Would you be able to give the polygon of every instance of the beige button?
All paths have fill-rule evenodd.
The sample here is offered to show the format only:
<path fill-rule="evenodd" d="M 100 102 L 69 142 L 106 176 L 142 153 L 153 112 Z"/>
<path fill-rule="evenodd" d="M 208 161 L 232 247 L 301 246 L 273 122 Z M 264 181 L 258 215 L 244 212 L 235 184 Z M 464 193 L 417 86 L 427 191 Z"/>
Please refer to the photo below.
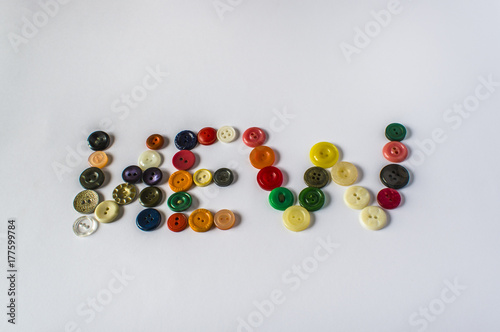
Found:
<path fill-rule="evenodd" d="M 332 176 L 332 180 L 337 184 L 343 186 L 349 186 L 355 183 L 358 177 L 358 172 L 356 167 L 352 164 L 348 162 L 339 162 L 333 166 L 331 172 Z"/>
<path fill-rule="evenodd" d="M 84 190 L 76 195 L 74 200 L 73 205 L 76 211 L 83 214 L 89 214 L 93 213 L 99 203 L 99 196 L 95 191 L 91 190 Z"/>
<path fill-rule="evenodd" d="M 108 163 L 109 159 L 106 153 L 102 151 L 96 151 L 90 155 L 88 161 L 90 166 L 100 168 L 104 168 Z"/>
<path fill-rule="evenodd" d="M 224 209 L 217 212 L 214 217 L 214 222 L 216 227 L 222 230 L 227 230 L 233 227 L 235 223 L 235 216 L 233 212 L 229 210 L 225 209 Z"/>
<path fill-rule="evenodd" d="M 118 216 L 119 212 L 119 205 L 114 201 L 112 201 L 108 200 L 101 203 L 96 207 L 94 214 L 95 218 L 101 223 L 110 223 L 114 221 L 115 221 Z"/>
<path fill-rule="evenodd" d="M 376 206 L 368 206 L 361 211 L 360 216 L 360 221 L 363 226 L 364 227 L 369 230 L 379 230 L 383 228 L 387 225 L 387 216 L 384 210 Z"/>
<path fill-rule="evenodd" d="M 287 208 L 283 214 L 283 222 L 285 227 L 290 230 L 295 232 L 299 232 L 303 231 L 309 227 L 311 218 L 309 212 L 304 208 L 300 206 L 292 206 Z"/>
<path fill-rule="evenodd" d="M 137 194 L 137 191 L 135 186 L 128 183 L 123 183 L 116 187 L 113 192 L 112 196 L 116 203 L 120 204 L 121 205 L 126 205 L 132 202 L 135 198 Z"/>
<path fill-rule="evenodd" d="M 217 135 L 218 140 L 224 143 L 229 143 L 235 140 L 236 138 L 236 132 L 234 128 L 230 126 L 223 126 L 218 130 Z"/>
<path fill-rule="evenodd" d="M 371 198 L 369 191 L 363 187 L 357 186 L 352 186 L 347 189 L 344 195 L 344 201 L 347 206 L 353 209 L 361 210 L 362 209 L 369 205 Z"/>
<path fill-rule="evenodd" d="M 158 167 L 161 163 L 161 157 L 159 153 L 153 150 L 148 150 L 146 151 L 145 151 L 139 156 L 138 161 L 138 165 L 143 171 L 149 168 L 154 167 Z"/>

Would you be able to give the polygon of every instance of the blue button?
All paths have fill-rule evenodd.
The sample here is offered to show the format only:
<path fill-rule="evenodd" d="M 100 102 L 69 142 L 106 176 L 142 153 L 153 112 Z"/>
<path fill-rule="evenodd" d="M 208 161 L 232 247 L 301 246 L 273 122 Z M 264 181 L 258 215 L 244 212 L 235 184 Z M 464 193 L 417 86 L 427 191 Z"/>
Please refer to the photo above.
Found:
<path fill-rule="evenodd" d="M 174 140 L 175 146 L 180 150 L 192 150 L 197 144 L 198 143 L 197 136 L 194 132 L 188 130 L 184 130 L 177 134 Z"/>
<path fill-rule="evenodd" d="M 152 231 L 159 227 L 161 223 L 161 215 L 156 209 L 148 208 L 150 209 L 146 209 L 139 213 L 136 220 L 136 225 L 137 223 L 138 228 L 144 231 Z"/>

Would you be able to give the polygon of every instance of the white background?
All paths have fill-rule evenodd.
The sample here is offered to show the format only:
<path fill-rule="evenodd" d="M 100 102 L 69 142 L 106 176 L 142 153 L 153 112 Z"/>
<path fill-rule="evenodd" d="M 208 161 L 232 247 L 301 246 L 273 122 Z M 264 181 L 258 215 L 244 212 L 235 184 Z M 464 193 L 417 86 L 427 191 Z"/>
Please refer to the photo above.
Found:
<path fill-rule="evenodd" d="M 211 1 L 76 1 L 60 6 L 57 13 L 15 50 L 9 41 L 41 8 L 37 2 L 8 0 L 1 3 L 1 117 L 0 268 L 5 272 L 7 219 L 17 218 L 18 264 L 18 325 L 6 324 L 7 282 L 2 271 L 0 285 L 1 331 L 69 331 L 76 327 L 81 331 L 237 331 L 240 318 L 257 326 L 256 331 L 419 331 L 498 331 L 500 220 L 497 210 L 500 194 L 498 164 L 499 87 L 459 124 L 443 120 L 448 109 L 474 95 L 481 76 L 500 82 L 499 3 L 492 1 L 458 1 L 400 0 L 400 11 L 371 41 L 348 61 L 341 51 L 341 42 L 353 44 L 356 29 L 374 20 L 369 12 L 387 9 L 387 1 L 324 1 L 232 0 L 231 11 L 219 12 Z M 165 226 L 148 234 L 135 227 L 135 217 L 142 209 L 137 201 L 125 208 L 120 220 L 103 226 L 93 235 L 83 239 L 72 234 L 72 223 L 79 216 L 72 208 L 73 197 L 82 190 L 77 177 L 86 167 L 90 150 L 84 146 L 87 135 L 105 124 L 115 141 L 108 151 L 113 160 L 106 170 L 110 180 L 98 191 L 109 200 L 125 166 L 135 164 L 149 134 L 160 133 L 169 138 L 161 168 L 171 175 L 175 134 L 184 129 L 198 130 L 205 126 L 233 125 L 241 132 L 251 126 L 260 126 L 270 134 L 267 144 L 279 152 L 278 166 L 287 174 L 286 186 L 298 193 L 304 186 L 302 175 L 309 166 L 308 149 L 318 141 L 333 141 L 342 151 L 342 159 L 356 164 L 363 173 L 358 183 L 376 194 L 382 187 L 377 175 L 386 162 L 381 155 L 386 124 L 397 121 L 405 124 L 411 133 L 405 142 L 419 162 L 405 163 L 415 179 L 403 192 L 405 204 L 390 213 L 391 224 L 379 233 L 362 229 L 357 212 L 346 207 L 342 198 L 345 188 L 330 184 L 325 190 L 329 198 L 326 208 L 315 214 L 312 228 L 295 234 L 282 227 L 281 214 L 267 205 L 267 195 L 255 182 L 257 171 L 248 164 L 249 149 L 238 142 L 195 148 L 201 166 L 212 170 L 229 165 L 239 174 L 236 184 L 218 191 L 215 186 L 192 189 L 196 207 L 233 209 L 241 219 L 238 226 L 226 232 L 216 229 L 200 234 L 188 229 L 176 235 Z M 127 114 L 112 111 L 115 102 L 141 85 L 150 67 L 170 74 Z M 294 289 L 282 276 L 313 257 L 320 239 L 341 245 Z M 441 293 L 447 294 L 447 281 L 467 287 L 427 323 L 410 324 L 411 315 L 431 305 L 440 310 Z M 108 286 L 122 270 L 133 279 L 105 305 L 89 314 L 88 299 L 108 300 Z M 264 303 L 275 289 L 286 299 L 261 321 L 254 302 Z M 427 142 L 436 128 L 443 130 L 446 139 L 425 155 L 418 143 Z M 165 203 L 158 208 L 166 216 L 171 214 Z M 65 172 L 55 172 L 54 165 L 66 165 Z M 294 119 L 279 120 L 285 111 Z M 172 193 L 165 183 L 161 186 L 167 195 Z"/>

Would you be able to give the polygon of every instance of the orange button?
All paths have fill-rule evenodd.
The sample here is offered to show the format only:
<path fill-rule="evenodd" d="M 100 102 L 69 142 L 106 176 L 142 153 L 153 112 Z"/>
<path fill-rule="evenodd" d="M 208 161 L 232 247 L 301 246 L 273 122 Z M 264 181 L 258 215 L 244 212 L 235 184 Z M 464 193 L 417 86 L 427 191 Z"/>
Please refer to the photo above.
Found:
<path fill-rule="evenodd" d="M 214 217 L 214 222 L 216 227 L 222 230 L 227 230 L 233 227 L 235 223 L 235 216 L 233 212 L 229 210 L 225 209 L 217 212 Z"/>
<path fill-rule="evenodd" d="M 153 134 L 147 138 L 146 144 L 148 148 L 154 150 L 158 150 L 162 148 L 164 144 L 164 137 L 158 134 Z"/>
<path fill-rule="evenodd" d="M 266 146 L 258 146 L 251 151 L 250 156 L 250 161 L 253 166 L 258 169 L 261 169 L 274 164 L 275 160 L 275 155 L 274 151 L 270 148 Z"/>
<path fill-rule="evenodd" d="M 194 211 L 193 211 L 190 216 L 188 221 L 190 226 L 194 231 L 199 232 L 205 232 L 211 229 L 213 225 L 214 221 L 214 218 L 211 212 L 205 209 L 198 209 Z"/>
<path fill-rule="evenodd" d="M 186 171 L 177 171 L 171 175 L 168 182 L 171 189 L 175 192 L 177 192 L 186 191 L 190 189 L 193 183 L 193 181 L 192 177 L 190 173 Z"/>
<path fill-rule="evenodd" d="M 94 167 L 101 168 L 105 167 L 108 163 L 108 157 L 106 153 L 102 151 L 97 151 L 93 153 L 89 157 L 88 161 L 90 166 Z"/>

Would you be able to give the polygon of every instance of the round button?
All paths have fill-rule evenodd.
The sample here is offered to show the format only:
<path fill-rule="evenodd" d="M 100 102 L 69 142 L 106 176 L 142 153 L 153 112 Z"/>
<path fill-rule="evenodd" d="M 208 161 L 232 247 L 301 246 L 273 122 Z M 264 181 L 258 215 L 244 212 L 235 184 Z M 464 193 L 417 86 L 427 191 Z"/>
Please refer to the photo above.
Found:
<path fill-rule="evenodd" d="M 113 191 L 112 196 L 115 202 L 120 205 L 126 205 L 131 203 L 135 198 L 137 194 L 137 191 L 135 186 L 131 184 L 127 183 L 125 183 L 118 185 Z"/>
<path fill-rule="evenodd" d="M 306 185 L 310 187 L 321 188 L 325 187 L 329 182 L 330 174 L 324 168 L 318 167 L 311 167 L 305 172 L 304 177 L 304 181 Z"/>
<path fill-rule="evenodd" d="M 185 192 L 177 192 L 170 196 L 167 201 L 167 204 L 170 209 L 175 212 L 181 212 L 186 210 L 190 208 L 192 204 L 192 199 L 191 195 Z"/>
<path fill-rule="evenodd" d="M 154 207 L 158 206 L 161 202 L 163 197 L 163 193 L 162 192 L 159 188 L 155 187 L 147 187 L 140 192 L 139 199 L 140 204 L 145 207 Z"/>
<path fill-rule="evenodd" d="M 217 132 L 217 136 L 218 140 L 224 143 L 229 143 L 235 140 L 236 138 L 236 132 L 234 128 L 230 126 L 222 126 Z"/>
<path fill-rule="evenodd" d="M 344 195 L 344 202 L 348 207 L 353 209 L 360 210 L 364 208 L 370 204 L 371 196 L 369 192 L 366 188 L 358 186 L 352 186 L 347 189 Z"/>
<path fill-rule="evenodd" d="M 118 216 L 119 212 L 119 206 L 115 201 L 107 200 L 109 201 L 104 201 L 99 204 L 96 208 L 94 214 L 95 219 L 101 223 L 110 223 L 114 221 L 115 221 Z"/>
<path fill-rule="evenodd" d="M 299 204 L 307 210 L 311 212 L 317 211 L 321 209 L 324 205 L 325 201 L 325 196 L 321 189 L 312 187 L 308 187 L 301 191 L 299 195 Z"/>
<path fill-rule="evenodd" d="M 106 153 L 102 151 L 96 151 L 90 155 L 88 160 L 89 164 L 91 167 L 104 168 L 108 163 L 109 159 Z"/>
<path fill-rule="evenodd" d="M 80 179 L 80 184 L 86 189 L 96 189 L 102 186 L 105 180 L 105 178 L 104 174 L 101 169 L 100 169 L 96 167 L 92 167 L 83 171 L 80 176 L 79 181 Z"/>
<path fill-rule="evenodd" d="M 348 186 L 353 185 L 356 181 L 358 177 L 358 171 L 356 167 L 352 164 L 348 162 L 337 162 L 332 168 L 331 172 L 332 180 L 337 184 L 343 186 Z"/>
<path fill-rule="evenodd" d="M 391 210 L 396 208 L 400 205 L 401 201 L 401 196 L 398 191 L 395 190 L 390 188 L 387 188 L 383 189 L 378 193 L 377 198 L 378 203 L 382 208 Z"/>
<path fill-rule="evenodd" d="M 213 179 L 216 185 L 220 187 L 226 187 L 232 184 L 234 180 L 234 176 L 232 171 L 227 168 L 222 168 L 217 170 L 214 174 Z"/>
<path fill-rule="evenodd" d="M 161 163 L 161 157 L 159 153 L 153 150 L 148 150 L 144 152 L 139 156 L 138 160 L 138 164 L 139 166 L 143 171 L 149 168 L 154 167 L 158 167 Z"/>
<path fill-rule="evenodd" d="M 196 146 L 198 142 L 196 134 L 193 132 L 188 130 L 184 130 L 177 134 L 174 140 L 175 146 L 180 150 L 191 150 L 196 147 Z"/>
<path fill-rule="evenodd" d="M 178 152 L 173 156 L 172 163 L 175 168 L 179 170 L 187 170 L 191 169 L 194 165 L 196 160 L 194 153 L 189 150 L 182 150 Z"/>
<path fill-rule="evenodd" d="M 308 228 L 310 224 L 310 214 L 305 208 L 298 206 L 291 206 L 284 211 L 283 218 L 283 222 L 285 227 L 291 231 L 298 232 L 302 231 Z"/>
<path fill-rule="evenodd" d="M 391 141 L 384 146 L 383 150 L 383 154 L 385 158 L 389 161 L 394 163 L 398 163 L 402 162 L 407 159 L 408 154 L 408 150 L 406 146 L 402 143 L 397 141 Z"/>
<path fill-rule="evenodd" d="M 180 213 L 174 213 L 169 217 L 167 221 L 167 225 L 170 230 L 174 232 L 180 232 L 184 230 L 187 226 L 188 224 L 188 220 L 186 216 L 184 214 Z"/>
<path fill-rule="evenodd" d="M 170 187 L 172 191 L 177 192 L 186 191 L 190 189 L 193 183 L 193 181 L 192 177 L 190 173 L 186 171 L 177 171 L 171 175 L 168 182 Z"/>
<path fill-rule="evenodd" d="M 272 207 L 277 210 L 284 211 L 295 203 L 295 197 L 293 193 L 288 189 L 283 187 L 279 187 L 272 190 L 269 196 L 269 202 Z"/>
<path fill-rule="evenodd" d="M 196 186 L 203 187 L 207 186 L 211 183 L 213 178 L 212 174 L 209 170 L 205 169 L 201 169 L 197 171 L 196 171 L 193 176 L 193 180 Z"/>
<path fill-rule="evenodd" d="M 137 166 L 133 165 L 131 166 L 127 166 L 122 173 L 122 178 L 125 182 L 133 184 L 138 183 L 142 178 L 142 169 Z"/>
<path fill-rule="evenodd" d="M 409 177 L 410 179 L 409 173 L 406 168 L 400 165 L 395 164 L 391 164 L 386 166 L 381 170 L 380 177 L 382 183 L 387 187 L 394 189 L 401 189 L 405 187 L 409 182 Z"/>
<path fill-rule="evenodd" d="M 139 213 L 136 219 L 136 226 L 143 231 L 152 231 L 158 228 L 161 223 L 162 218 L 160 212 L 155 209 L 149 208 L 144 210 Z"/>
<path fill-rule="evenodd" d="M 158 150 L 162 148 L 164 144 L 165 141 L 162 135 L 156 134 L 152 134 L 154 135 L 149 136 L 146 141 L 146 145 L 149 149 L 154 150 Z"/>
<path fill-rule="evenodd" d="M 250 154 L 250 161 L 253 167 L 258 168 L 256 169 L 261 169 L 268 166 L 272 166 L 274 164 L 275 160 L 275 155 L 274 151 L 270 148 L 266 146 L 258 146 L 253 149 Z"/>
<path fill-rule="evenodd" d="M 98 131 L 91 133 L 88 138 L 88 145 L 91 150 L 96 151 L 102 151 L 108 148 L 110 144 L 110 137 L 106 132 L 102 131 Z"/>
<path fill-rule="evenodd" d="M 257 176 L 257 181 L 259 185 L 263 190 L 270 191 L 281 186 L 283 183 L 283 176 L 281 171 L 277 168 L 273 166 L 269 166 L 260 170 Z"/>
<path fill-rule="evenodd" d="M 261 128 L 255 127 L 251 127 L 244 132 L 242 137 L 244 144 L 250 147 L 255 147 L 263 145 L 265 142 L 267 137 L 265 132 Z"/>
<path fill-rule="evenodd" d="M 360 214 L 360 221 L 363 227 L 369 230 L 375 230 L 373 231 L 379 230 L 383 228 L 387 225 L 387 216 L 384 210 L 378 207 L 374 206 L 368 206 L 363 209 Z"/>
<path fill-rule="evenodd" d="M 90 214 L 94 212 L 96 207 L 99 203 L 99 196 L 95 191 L 91 190 L 84 190 L 76 195 L 73 204 L 75 210 L 80 213 L 85 214 Z"/>
<path fill-rule="evenodd" d="M 397 123 L 393 123 L 388 126 L 387 127 L 385 132 L 386 138 L 390 140 L 391 141 L 401 141 L 406 138 L 407 131 L 405 127 L 401 124 Z"/>
<path fill-rule="evenodd" d="M 325 142 L 321 142 L 316 144 L 311 148 L 310 153 L 310 159 L 312 163 L 316 166 L 324 168 L 329 168 L 333 166 L 337 162 L 339 158 L 339 153 L 337 147 L 331 143 Z"/>
<path fill-rule="evenodd" d="M 159 168 L 155 167 L 150 167 L 143 172 L 143 181 L 146 185 L 151 186 L 157 185 L 158 184 L 162 181 L 163 175 L 162 171 Z"/>
<path fill-rule="evenodd" d="M 205 127 L 198 132 L 197 139 L 198 137 L 198 142 L 203 145 L 210 145 L 214 144 L 217 140 L 217 131 L 213 128 L 209 127 Z"/>
<path fill-rule="evenodd" d="M 225 209 L 224 209 L 217 212 L 214 217 L 214 223 L 217 228 L 222 230 L 226 230 L 230 229 L 234 226 L 236 218 L 233 212 L 229 210 Z"/>
<path fill-rule="evenodd" d="M 91 235 L 97 231 L 99 224 L 93 217 L 89 216 L 83 216 L 79 218 L 74 222 L 73 227 L 74 234 L 80 237 L 86 237 Z"/>
<path fill-rule="evenodd" d="M 213 225 L 214 218 L 211 212 L 205 209 L 198 209 L 194 211 L 193 211 L 190 216 L 188 221 L 190 226 L 194 231 L 199 232 L 205 232 L 211 229 Z"/>

